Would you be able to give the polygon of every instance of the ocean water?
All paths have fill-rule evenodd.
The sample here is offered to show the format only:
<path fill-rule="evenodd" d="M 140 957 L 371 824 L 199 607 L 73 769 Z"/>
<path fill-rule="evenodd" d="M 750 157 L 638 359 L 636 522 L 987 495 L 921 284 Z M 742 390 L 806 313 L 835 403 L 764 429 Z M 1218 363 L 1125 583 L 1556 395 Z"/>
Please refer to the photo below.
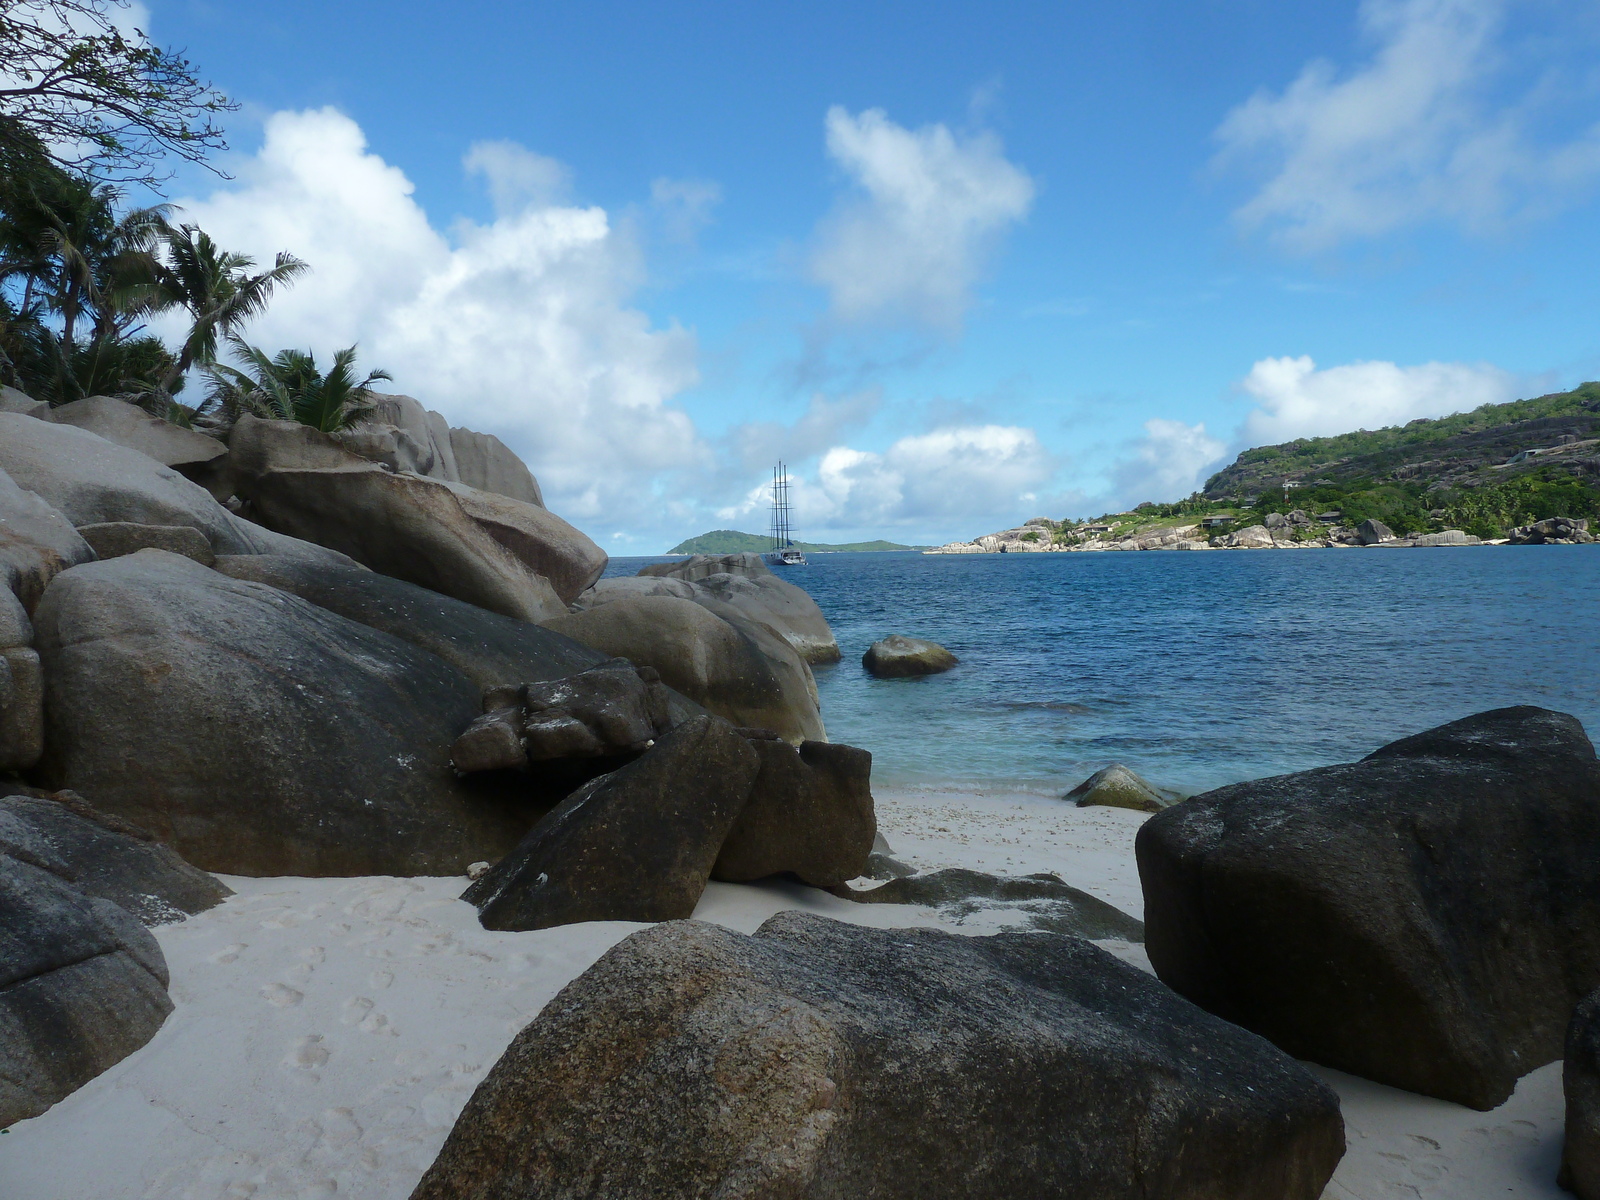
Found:
<path fill-rule="evenodd" d="M 844 661 L 815 671 L 829 737 L 873 751 L 875 784 L 886 787 L 1059 794 L 1110 762 L 1122 762 L 1154 782 L 1188 792 L 1357 758 L 1397 738 L 1485 709 L 1530 703 L 1575 714 L 1600 739 L 1600 546 L 1465 549 L 935 556 L 907 553 L 814 555 L 806 568 L 779 569 L 814 596 L 836 632 Z M 914 680 L 875 680 L 859 664 L 868 644 L 891 633 L 928 638 L 949 647 L 962 662 L 947 674 Z M 633 574 L 650 559 L 618 559 L 607 574 Z"/>

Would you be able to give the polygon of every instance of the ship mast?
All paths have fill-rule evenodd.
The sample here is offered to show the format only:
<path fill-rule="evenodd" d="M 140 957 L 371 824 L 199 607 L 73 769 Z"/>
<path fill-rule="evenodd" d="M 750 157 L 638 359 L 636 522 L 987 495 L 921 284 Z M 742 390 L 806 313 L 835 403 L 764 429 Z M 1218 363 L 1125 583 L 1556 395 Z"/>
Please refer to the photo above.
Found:
<path fill-rule="evenodd" d="M 790 516 L 789 481 L 784 464 L 780 461 L 774 471 L 772 490 L 771 538 L 773 551 L 779 552 L 790 547 L 792 543 Z"/>

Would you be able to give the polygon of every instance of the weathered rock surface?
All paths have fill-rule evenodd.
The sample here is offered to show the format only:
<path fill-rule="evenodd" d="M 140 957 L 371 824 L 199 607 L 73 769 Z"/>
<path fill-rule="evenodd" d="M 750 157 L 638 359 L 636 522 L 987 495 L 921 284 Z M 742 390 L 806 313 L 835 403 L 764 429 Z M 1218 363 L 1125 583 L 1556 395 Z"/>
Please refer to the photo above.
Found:
<path fill-rule="evenodd" d="M 1375 519 L 1368 519 L 1361 522 L 1356 528 L 1356 539 L 1362 546 L 1376 545 L 1395 538 L 1394 531 L 1382 522 Z"/>
<path fill-rule="evenodd" d="M 479 908 L 482 925 L 493 930 L 526 930 L 590 920 L 661 921 L 690 916 L 703 891 L 718 853 L 743 806 L 762 764 L 757 752 L 724 721 L 703 716 L 679 726 L 634 762 L 585 784 L 544 817 L 509 855 L 473 884 L 462 896 Z"/>
<path fill-rule="evenodd" d="M 609 657 L 565 636 L 529 622 L 502 615 L 430 589 L 361 567 L 354 562 L 323 564 L 311 563 L 273 555 L 220 557 L 215 568 L 232 578 L 266 584 L 290 593 L 349 620 L 389 634 L 441 658 L 472 681 L 480 690 L 559 678 L 606 661 Z"/>
<path fill-rule="evenodd" d="M 1067 884 L 1059 876 L 1047 872 L 1021 876 L 999 876 L 964 868 L 952 868 L 926 874 L 900 874 L 880 887 L 860 890 L 844 887 L 832 889 L 838 896 L 862 903 L 916 904 L 939 908 L 959 923 L 977 912 L 1007 909 L 1024 914 L 1025 927 L 1093 939 L 1145 940 L 1143 923 L 1099 899 Z"/>
<path fill-rule="evenodd" d="M 46 420 L 50 420 L 50 407 L 47 402 L 34 400 L 23 392 L 5 385 L 0 385 L 0 412 L 13 412 Z"/>
<path fill-rule="evenodd" d="M 1559 1184 L 1583 1200 L 1600 1200 L 1600 990 L 1591 993 L 1577 1004 L 1567 1031 L 1564 1050 L 1563 1083 L 1566 1104 L 1565 1121 L 1565 1142 Z"/>
<path fill-rule="evenodd" d="M 697 602 L 672 596 L 632 596 L 545 622 L 545 626 L 607 654 L 656 668 L 665 684 L 736 725 L 773 729 L 792 742 L 825 739 L 810 668 L 781 637 L 761 624 L 715 614 Z"/>
<path fill-rule="evenodd" d="M 207 566 L 213 566 L 217 560 L 209 542 L 198 530 L 188 526 L 149 525 L 130 522 L 108 522 L 81 526 L 78 532 L 101 560 L 119 557 L 145 549 L 158 549 L 181 555 Z"/>
<path fill-rule="evenodd" d="M 460 483 L 478 490 L 503 496 L 540 507 L 544 506 L 542 491 L 536 479 L 519 457 L 497 437 L 463 428 L 450 428 L 449 435 Z"/>
<path fill-rule="evenodd" d="M 1401 1088 L 1488 1110 L 1504 1101 L 1520 1076 L 1560 1056 L 1571 1008 L 1600 982 L 1600 769 L 1581 724 L 1568 715 L 1525 706 L 1486 712 L 1386 746 L 1359 762 L 1235 785 L 1194 798 L 1147 820 L 1136 838 L 1151 961 L 1164 982 L 1218 1015 L 1261 1033 L 1292 1054 Z"/>
<path fill-rule="evenodd" d="M 268 586 L 234 580 L 161 550 L 80 566 L 55 578 L 34 616 L 46 683 L 47 751 L 39 772 L 50 784 L 93 796 L 96 807 L 150 829 L 192 863 L 206 870 L 249 875 L 450 874 L 510 850 L 533 819 L 524 805 L 484 795 L 456 778 L 447 760 L 450 743 L 478 712 L 481 691 L 438 657 Z"/>
<path fill-rule="evenodd" d="M 1474 546 L 1482 544 L 1480 539 L 1457 529 L 1447 529 L 1439 532 L 1419 535 L 1409 540 L 1413 547 Z"/>
<path fill-rule="evenodd" d="M 1028 1200 L 1066 1196 L 1315 1200 L 1344 1151 L 1343 1126 L 1333 1092 L 1269 1043 L 1196 1009 L 1143 973 L 1080 939 L 1045 933 L 968 937 L 928 930 L 876 930 L 785 911 L 748 936 L 698 921 L 665 924 L 628 936 L 558 995 L 516 1039 L 475 1092 L 412 1200 L 538 1196 L 546 1200 L 745 1197 Z"/>
<path fill-rule="evenodd" d="M 752 578 L 773 576 L 762 555 L 751 552 L 742 552 L 723 555 L 692 555 L 683 560 L 647 565 L 638 572 L 639 577 L 680 579 L 686 582 L 697 582 L 718 574 L 732 574 Z"/>
<path fill-rule="evenodd" d="M 17 794 L 0 798 L 0 853 L 52 872 L 88 895 L 111 901 L 149 926 L 171 923 L 215 906 L 233 892 L 218 880 L 190 865 L 147 832 L 97 812 L 74 793 L 68 792 L 45 798 Z"/>
<path fill-rule="evenodd" d="M 51 415 L 54 423 L 76 426 L 117 444 L 144 454 L 167 466 L 178 469 L 187 475 L 226 455 L 227 447 L 222 441 L 168 422 L 130 403 L 109 396 L 93 396 L 53 408 Z"/>
<path fill-rule="evenodd" d="M 95 554 L 67 518 L 36 494 L 19 486 L 6 471 L 0 468 L 0 588 L 13 592 L 27 610 L 31 611 L 54 575 L 67 567 L 94 560 Z"/>
<path fill-rule="evenodd" d="M 31 621 L 20 599 L 8 589 L 0 587 L 0 770 L 25 771 L 36 764 L 43 748 L 43 684 L 41 663 L 33 645 L 34 637 Z"/>
<path fill-rule="evenodd" d="M 1063 799 L 1075 801 L 1079 807 L 1094 806 L 1112 806 L 1146 812 L 1158 812 L 1178 802 L 1180 796 L 1168 790 L 1157 788 L 1128 768 L 1120 764 L 1113 764 L 1095 773 L 1076 787 L 1064 795 Z"/>
<path fill-rule="evenodd" d="M 145 1043 L 153 1036 L 173 1007 L 165 991 L 169 976 L 157 942 L 133 916 L 106 900 L 91 897 L 44 868 L 0 852 L 0 1128 L 38 1114 Z"/>
<path fill-rule="evenodd" d="M 943 672 L 952 668 L 959 662 L 956 656 L 945 648 L 933 642 L 899 635 L 891 635 L 872 644 L 863 656 L 862 665 L 873 675 L 880 678 L 914 677 Z"/>
<path fill-rule="evenodd" d="M 405 395 L 376 393 L 371 397 L 375 406 L 367 424 L 381 426 L 386 425 L 403 431 L 422 453 L 421 474 L 451 482 L 461 482 L 447 421 L 441 414 L 428 410 L 417 400 Z"/>
<path fill-rule="evenodd" d="M 1529 525 L 1514 528 L 1509 532 L 1508 543 L 1514 545 L 1569 544 L 1592 544 L 1596 539 L 1588 530 L 1588 520 L 1557 517 L 1539 521 Z"/>
<path fill-rule="evenodd" d="M 863 875 L 876 837 L 876 818 L 870 787 L 871 753 L 851 746 L 806 741 L 797 748 L 782 740 L 753 740 L 749 743 L 761 758 L 761 766 L 747 800 L 717 858 L 711 877 L 739 883 L 789 871 L 812 886 L 829 887 Z"/>
<path fill-rule="evenodd" d="M 304 426 L 245 417 L 234 428 L 230 441 L 232 467 L 241 495 L 250 502 L 252 514 L 276 530 L 336 549 L 373 569 L 511 617 L 535 621 L 565 612 L 565 604 L 604 570 L 605 556 L 590 540 L 546 510 L 417 474 L 395 473 L 342 449 L 330 438 Z"/>

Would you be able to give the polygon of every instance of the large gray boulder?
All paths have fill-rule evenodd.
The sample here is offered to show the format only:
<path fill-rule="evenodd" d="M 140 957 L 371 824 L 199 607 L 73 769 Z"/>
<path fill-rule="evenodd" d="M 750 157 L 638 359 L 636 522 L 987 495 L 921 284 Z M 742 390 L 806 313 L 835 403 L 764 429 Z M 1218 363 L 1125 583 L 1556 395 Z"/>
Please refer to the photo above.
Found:
<path fill-rule="evenodd" d="M 889 858 L 885 864 L 894 877 L 878 888 L 833 887 L 834 894 L 859 903 L 923 905 L 939 909 L 943 915 L 959 924 L 975 914 L 1003 911 L 1022 917 L 1023 928 L 1046 930 L 1096 940 L 1144 941 L 1143 923 L 1048 872 L 1019 876 L 1000 876 L 964 868 L 950 868 L 926 874 L 913 873 Z"/>
<path fill-rule="evenodd" d="M 100 560 L 119 557 L 145 549 L 158 549 L 182 555 L 206 566 L 214 566 L 216 557 L 204 535 L 192 527 L 141 524 L 132 522 L 109 522 L 82 526 L 77 531 L 93 549 Z"/>
<path fill-rule="evenodd" d="M 589 920 L 661 921 L 690 916 L 704 889 L 719 851 L 747 798 L 762 763 L 757 754 L 725 721 L 702 716 L 676 728 L 636 761 L 585 784 L 539 821 L 517 848 L 469 888 L 463 897 L 479 908 L 481 923 L 491 930 L 530 930 Z"/>
<path fill-rule="evenodd" d="M 364 424 L 369 426 L 388 427 L 401 431 L 419 450 L 424 458 L 418 473 L 450 482 L 461 482 L 447 421 L 441 414 L 428 410 L 417 400 L 406 395 L 374 393 L 371 398 L 374 408 Z"/>
<path fill-rule="evenodd" d="M 227 447 L 221 440 L 178 426 L 125 401 L 106 396 L 94 396 L 56 407 L 51 414 L 54 423 L 76 426 L 124 447 L 135 450 L 190 477 L 227 453 Z"/>
<path fill-rule="evenodd" d="M 686 582 L 697 582 L 718 574 L 732 574 L 750 578 L 774 577 L 761 554 L 749 552 L 721 555 L 694 554 L 683 560 L 647 565 L 638 572 L 639 577 L 680 579 Z"/>
<path fill-rule="evenodd" d="M 775 730 L 791 742 L 826 739 L 809 667 L 785 640 L 766 626 L 730 615 L 717 615 L 697 602 L 673 596 L 633 596 L 544 622 L 545 626 L 604 653 L 656 668 L 665 684 L 736 725 Z"/>
<path fill-rule="evenodd" d="M 931 641 L 898 635 L 891 635 L 871 644 L 863 656 L 862 663 L 868 672 L 878 678 L 897 678 L 916 677 L 945 672 L 958 664 L 959 659 L 945 647 Z"/>
<path fill-rule="evenodd" d="M 855 747 L 812 741 L 803 742 L 798 748 L 776 738 L 750 740 L 762 763 L 743 809 L 724 842 L 711 874 L 715 879 L 739 883 L 787 872 L 816 887 L 831 887 L 864 874 L 876 835 L 875 807 L 870 789 L 871 753 Z"/>
<path fill-rule="evenodd" d="M 444 660 L 483 690 L 561 678 L 607 661 L 609 656 L 556 632 L 360 566 L 353 562 L 324 564 L 271 555 L 219 557 L 215 569 L 230 577 L 273 586 L 347 619 L 394 636 Z"/>
<path fill-rule="evenodd" d="M 232 465 L 240 495 L 250 502 L 252 515 L 275 530 L 338 550 L 373 569 L 514 618 L 537 621 L 556 615 L 603 571 L 606 557 L 589 539 L 547 510 L 420 475 L 393 472 L 342 449 L 331 438 L 299 425 L 245 418 L 236 424 L 230 438 Z"/>
<path fill-rule="evenodd" d="M 1263 1040 L 1204 1012 L 1087 941 L 1046 932 L 970 937 L 923 929 L 873 930 L 791 910 L 771 918 L 753 937 L 701 922 L 671 922 L 631 934 L 564 990 L 520 1033 L 471 1098 L 412 1200 L 538 1196 L 545 1200 L 764 1197 L 980 1200 L 1096 1197 L 1105 1200 L 1316 1200 L 1345 1150 L 1337 1096 L 1311 1073 Z"/>
<path fill-rule="evenodd" d="M 1178 802 L 1181 798 L 1177 793 L 1156 787 L 1125 766 L 1115 763 L 1096 772 L 1064 795 L 1063 799 L 1075 801 L 1079 807 L 1098 806 L 1118 807 L 1143 812 L 1158 812 Z"/>
<path fill-rule="evenodd" d="M 1563 1084 L 1565 1103 L 1565 1140 L 1559 1183 L 1582 1200 L 1600 1200 L 1600 989 L 1583 998 L 1575 1009 L 1567 1031 L 1564 1049 Z"/>
<path fill-rule="evenodd" d="M 0 851 L 0 1128 L 37 1115 L 150 1040 L 173 1007 L 166 993 L 168 974 L 159 946 L 137 919 L 111 902 L 87 895 L 49 870 Z"/>
<path fill-rule="evenodd" d="M 1524 706 L 1482 713 L 1385 746 L 1359 762 L 1234 785 L 1201 795 L 1149 818 L 1136 839 L 1150 958 L 1162 980 L 1208 1010 L 1266 1036 L 1292 1054 L 1404 1089 L 1487 1110 L 1505 1101 L 1520 1076 L 1560 1056 L 1572 1006 L 1600 983 L 1600 762 L 1577 719 L 1547 710 Z"/>
<path fill-rule="evenodd" d="M 112 902 L 150 927 L 175 922 L 213 907 L 233 893 L 217 879 L 183 861 L 171 848 L 155 840 L 152 834 L 96 810 L 71 791 L 45 796 L 14 795 L 0 798 L 0 853 L 52 872 L 86 894 Z"/>
<path fill-rule="evenodd" d="M 807 664 L 837 662 L 840 656 L 836 639 L 821 610 L 805 591 L 763 569 L 760 575 L 724 571 L 687 578 L 663 574 L 646 567 L 652 574 L 601 579 L 575 599 L 573 609 L 581 611 L 630 596 L 669 595 L 698 602 L 716 614 L 765 625 L 784 639 Z"/>
<path fill-rule="evenodd" d="M 456 778 L 447 759 L 451 742 L 479 711 L 481 690 L 441 659 L 387 634 L 343 618 L 270 586 L 233 580 L 176 555 L 150 550 L 74 568 L 55 578 L 34 616 L 46 684 L 47 739 L 39 773 L 50 784 L 92 796 L 97 807 L 151 830 L 192 863 L 207 870 L 248 875 L 456 874 L 475 861 L 497 858 L 515 845 L 533 819 L 525 804 L 481 794 Z"/>
<path fill-rule="evenodd" d="M 20 600 L 8 589 L 0 588 L 0 770 L 15 771 L 27 770 L 37 763 L 43 748 L 43 680 L 41 663 L 33 644 L 34 637 L 30 619 Z"/>
<path fill-rule="evenodd" d="M 23 392 L 5 385 L 0 385 L 0 412 L 13 412 L 50 421 L 50 406 L 47 402 L 34 400 Z"/>
<path fill-rule="evenodd" d="M 7 471 L 0 469 L 0 587 L 15 594 L 27 610 L 31 611 L 56 573 L 68 567 L 93 560 L 95 553 L 66 517 L 35 493 L 19 486 Z"/>
<path fill-rule="evenodd" d="M 1363 546 L 1377 545 L 1387 541 L 1394 540 L 1396 536 L 1391 528 L 1373 517 L 1363 521 L 1356 527 L 1355 536 L 1358 543 Z"/>
<path fill-rule="evenodd" d="M 460 482 L 466 486 L 541 507 L 544 503 L 541 489 L 536 479 L 519 457 L 497 437 L 463 428 L 450 428 L 450 439 Z"/>

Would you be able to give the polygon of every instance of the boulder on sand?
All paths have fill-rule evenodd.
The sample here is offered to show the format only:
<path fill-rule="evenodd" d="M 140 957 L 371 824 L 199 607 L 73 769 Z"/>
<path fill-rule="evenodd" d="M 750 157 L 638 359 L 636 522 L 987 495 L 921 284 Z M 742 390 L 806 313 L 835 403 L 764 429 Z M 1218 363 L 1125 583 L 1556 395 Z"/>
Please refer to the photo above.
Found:
<path fill-rule="evenodd" d="M 530 930 L 589 920 L 663 921 L 690 915 L 704 890 L 717 854 L 743 806 L 762 764 L 758 754 L 729 724 L 714 717 L 701 717 L 676 728 L 636 761 L 587 783 L 541 819 L 514 850 L 469 887 L 462 897 L 477 906 L 485 929 Z"/>
<path fill-rule="evenodd" d="M 1565 1143 L 1559 1180 L 1560 1186 L 1576 1194 L 1580 1200 L 1600 1200 L 1600 989 L 1586 997 L 1577 1005 L 1567 1031 L 1564 1051 L 1563 1084 L 1565 1096 Z"/>
<path fill-rule="evenodd" d="M 96 807 L 149 829 L 202 869 L 247 875 L 455 874 L 474 861 L 496 858 L 514 846 L 534 818 L 524 803 L 487 796 L 455 776 L 448 761 L 449 744 L 480 710 L 481 690 L 438 657 L 268 586 L 234 580 L 176 555 L 150 550 L 74 568 L 56 577 L 34 615 L 46 683 L 47 749 L 38 771 L 47 783 L 92 796 Z"/>
<path fill-rule="evenodd" d="M 1036 1200 L 1066 1196 L 1184 1200 L 1316 1200 L 1345 1149 L 1337 1096 L 1311 1073 L 1258 1037 L 1206 1014 L 1143 973 L 1083 940 L 1045 932 L 968 937 L 926 929 L 876 930 L 791 910 L 772 917 L 752 937 L 702 922 L 672 922 L 631 934 L 558 995 L 516 1038 L 474 1093 L 411 1200 L 536 1196 L 556 1200 L 674 1197 L 873 1197 L 877 1200 Z"/>
<path fill-rule="evenodd" d="M 921 676 L 947 671 L 960 662 L 955 655 L 943 647 L 930 641 L 897 635 L 891 635 L 872 644 L 863 656 L 862 663 L 868 672 L 879 678 L 896 678 Z"/>
<path fill-rule="evenodd" d="M 1136 840 L 1150 959 L 1162 980 L 1203 1007 L 1271 1039 L 1291 1054 L 1397 1087 L 1487 1110 L 1505 1101 L 1519 1077 L 1560 1056 L 1568 1019 L 1578 999 L 1600 984 L 1600 764 L 1577 719 L 1537 707 L 1491 710 L 1385 746 L 1359 762 L 1224 787 L 1157 814 L 1142 826 Z"/>
<path fill-rule="evenodd" d="M 902 869 L 884 886 L 859 890 L 844 886 L 833 888 L 834 894 L 861 903 L 887 903 L 923 905 L 938 908 L 959 924 L 975 913 L 1003 909 L 1023 914 L 1026 928 L 1041 929 L 1095 940 L 1110 939 L 1143 942 L 1144 924 L 1102 900 L 1072 886 L 1053 873 L 1045 872 L 1021 876 L 999 876 L 964 868 L 950 868 L 923 875 Z"/>
<path fill-rule="evenodd" d="M 797 748 L 779 739 L 759 739 L 749 742 L 761 758 L 761 767 L 747 800 L 716 861 L 711 877 L 737 883 L 789 872 L 815 887 L 831 887 L 863 875 L 876 837 L 876 818 L 870 787 L 871 753 L 860 748 L 806 740 Z"/>
<path fill-rule="evenodd" d="M 333 439 L 299 424 L 244 418 L 235 425 L 229 444 L 240 495 L 250 502 L 252 514 L 273 529 L 335 549 L 376 570 L 512 617 L 536 621 L 565 612 L 565 605 L 604 570 L 605 556 L 589 539 L 547 510 L 420 475 L 389 471 L 341 448 Z"/>
<path fill-rule="evenodd" d="M 111 902 L 87 895 L 45 868 L 0 851 L 0 1129 L 38 1114 L 149 1041 L 171 1010 L 166 964 L 156 941 L 134 917 Z"/>
<path fill-rule="evenodd" d="M 716 615 L 695 601 L 669 596 L 633 596 L 544 622 L 545 626 L 609 655 L 654 667 L 667 685 L 735 725 L 773 729 L 794 743 L 825 738 L 809 667 L 782 638 L 762 624 Z"/>
<path fill-rule="evenodd" d="M 1074 800 L 1079 807 L 1096 806 L 1111 806 L 1146 812 L 1158 812 L 1178 802 L 1179 798 L 1176 793 L 1154 787 L 1127 767 L 1115 763 L 1098 771 L 1062 797 L 1066 800 Z"/>
<path fill-rule="evenodd" d="M 99 812 L 70 790 L 49 796 L 12 795 L 0 799 L 0 852 L 52 872 L 86 894 L 113 902 L 148 926 L 167 924 L 211 908 L 233 893 L 217 879 L 183 861 L 171 848 L 157 841 L 148 832 Z"/>

